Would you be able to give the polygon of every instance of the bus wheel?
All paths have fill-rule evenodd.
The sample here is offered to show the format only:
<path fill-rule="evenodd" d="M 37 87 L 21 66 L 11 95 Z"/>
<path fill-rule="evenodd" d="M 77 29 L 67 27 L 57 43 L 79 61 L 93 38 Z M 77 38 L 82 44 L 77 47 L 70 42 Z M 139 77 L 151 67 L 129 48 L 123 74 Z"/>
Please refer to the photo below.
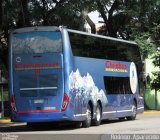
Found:
<path fill-rule="evenodd" d="M 39 128 L 40 124 L 38 123 L 34 123 L 28 122 L 27 125 L 27 127 L 32 128 Z"/>
<path fill-rule="evenodd" d="M 136 103 L 134 101 L 134 104 L 132 106 L 132 116 L 127 117 L 127 120 L 135 120 L 136 119 L 137 109 Z"/>
<path fill-rule="evenodd" d="M 125 119 L 125 117 L 120 117 L 119 119 L 120 121 L 124 121 Z"/>
<path fill-rule="evenodd" d="M 82 125 L 85 129 L 86 128 L 91 126 L 91 108 L 89 104 L 87 106 L 86 115 L 86 119 L 87 120 L 83 121 Z"/>
<path fill-rule="evenodd" d="M 92 120 L 92 124 L 96 126 L 100 125 L 101 121 L 101 119 L 102 115 L 101 117 L 102 114 L 100 105 L 98 104 L 96 108 L 96 115 L 94 119 Z"/>
<path fill-rule="evenodd" d="M 82 126 L 82 122 L 76 122 L 75 124 L 75 128 L 81 128 Z"/>

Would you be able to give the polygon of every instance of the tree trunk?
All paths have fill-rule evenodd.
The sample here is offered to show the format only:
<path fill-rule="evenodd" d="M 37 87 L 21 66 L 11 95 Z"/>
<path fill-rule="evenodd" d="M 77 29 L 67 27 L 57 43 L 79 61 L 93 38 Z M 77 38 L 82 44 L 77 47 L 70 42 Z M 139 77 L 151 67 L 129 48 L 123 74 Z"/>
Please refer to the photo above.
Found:
<path fill-rule="evenodd" d="M 3 23 L 3 0 L 0 0 L 0 33 L 2 31 Z"/>
<path fill-rule="evenodd" d="M 113 14 L 114 12 L 118 7 L 120 3 L 119 0 L 115 0 L 108 12 L 108 17 L 104 8 L 105 4 L 104 6 L 99 0 L 97 0 L 98 11 L 99 11 L 103 19 L 105 24 L 106 24 L 106 29 L 108 33 L 109 36 L 113 37 L 117 37 L 117 31 L 115 27 L 113 27 Z"/>
<path fill-rule="evenodd" d="M 23 27 L 30 26 L 29 14 L 28 7 L 28 0 L 20 0 L 19 2 L 20 6 L 20 10 L 18 18 L 17 25 L 19 27 Z"/>
<path fill-rule="evenodd" d="M 87 22 L 91 28 L 91 33 L 95 33 L 94 34 L 96 33 L 96 28 L 95 24 L 90 18 L 88 15 L 88 10 L 86 9 L 85 8 L 82 12 L 83 19 L 87 21 Z M 84 26 L 84 25 L 83 24 L 83 26 Z"/>
<path fill-rule="evenodd" d="M 87 23 L 90 25 L 91 29 L 91 33 L 95 33 L 94 34 L 96 33 L 96 28 L 95 23 L 91 20 L 89 16 L 87 14 L 86 19 Z"/>

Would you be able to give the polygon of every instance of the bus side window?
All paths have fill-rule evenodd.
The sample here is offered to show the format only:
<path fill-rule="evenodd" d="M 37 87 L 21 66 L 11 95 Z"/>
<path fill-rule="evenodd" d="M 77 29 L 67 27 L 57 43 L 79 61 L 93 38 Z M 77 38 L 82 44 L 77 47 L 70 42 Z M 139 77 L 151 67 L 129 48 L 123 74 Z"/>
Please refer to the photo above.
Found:
<path fill-rule="evenodd" d="M 107 94 L 130 94 L 132 93 L 130 87 L 129 77 L 114 77 L 104 76 L 104 81 L 105 89 Z"/>

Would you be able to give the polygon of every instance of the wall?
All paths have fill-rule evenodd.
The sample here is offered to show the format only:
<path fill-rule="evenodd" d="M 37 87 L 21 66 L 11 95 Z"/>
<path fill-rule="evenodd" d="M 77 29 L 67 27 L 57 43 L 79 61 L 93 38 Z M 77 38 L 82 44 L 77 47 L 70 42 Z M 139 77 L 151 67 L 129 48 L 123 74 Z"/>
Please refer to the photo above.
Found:
<path fill-rule="evenodd" d="M 145 104 L 147 109 L 153 109 L 157 109 L 160 110 L 160 91 L 158 92 L 157 93 L 157 108 L 156 108 L 155 101 L 155 90 L 151 89 L 151 87 L 148 79 L 146 86 L 144 98 L 145 98 Z M 151 55 L 149 58 L 145 60 L 145 68 L 146 76 L 148 76 L 149 74 L 150 79 L 153 79 L 154 77 L 152 73 L 153 72 L 158 70 L 158 68 L 154 67 L 153 63 L 151 62 L 153 61 Z"/>

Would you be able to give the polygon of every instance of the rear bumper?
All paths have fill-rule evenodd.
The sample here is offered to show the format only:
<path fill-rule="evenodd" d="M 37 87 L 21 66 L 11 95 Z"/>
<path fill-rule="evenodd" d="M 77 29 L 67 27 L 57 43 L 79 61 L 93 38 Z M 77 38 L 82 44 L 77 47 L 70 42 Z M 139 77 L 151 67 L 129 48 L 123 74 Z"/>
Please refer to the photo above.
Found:
<path fill-rule="evenodd" d="M 18 113 L 14 112 L 12 115 L 12 120 L 15 122 L 46 122 L 61 121 L 74 121 L 74 118 L 71 114 L 70 116 L 68 115 L 64 112 L 51 112 L 47 113 L 49 112 L 35 113 Z"/>

